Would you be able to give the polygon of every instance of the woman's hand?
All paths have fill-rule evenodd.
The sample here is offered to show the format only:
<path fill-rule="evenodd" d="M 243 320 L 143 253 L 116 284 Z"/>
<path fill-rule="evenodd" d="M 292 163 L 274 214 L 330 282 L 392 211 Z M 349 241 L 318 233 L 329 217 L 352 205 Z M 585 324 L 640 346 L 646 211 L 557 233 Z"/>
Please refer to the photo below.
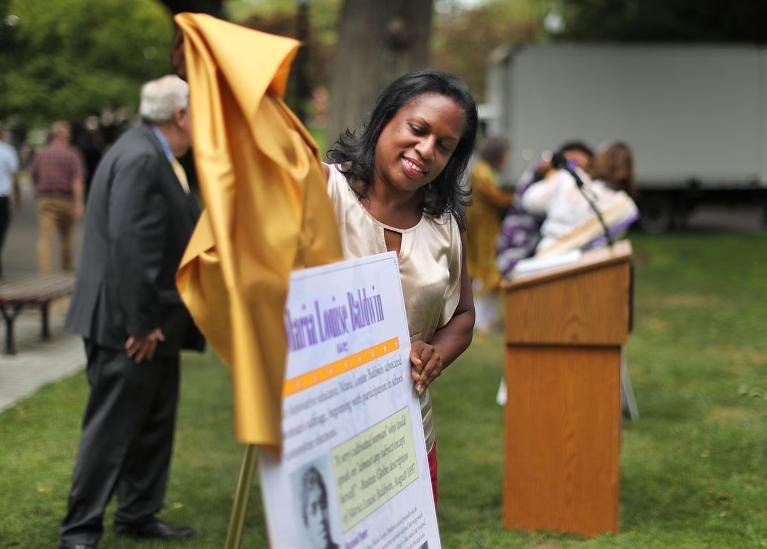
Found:
<path fill-rule="evenodd" d="M 458 304 L 450 320 L 443 326 L 436 330 L 429 343 L 422 340 L 416 340 L 411 344 L 410 360 L 412 365 L 411 374 L 414 381 L 416 390 L 420 395 L 469 345 L 472 338 L 475 316 L 472 293 L 466 263 L 466 236 L 465 231 L 461 231 L 461 240 L 462 252 L 461 256 L 460 293 Z"/>
<path fill-rule="evenodd" d="M 412 377 L 415 383 L 416 392 L 420 395 L 441 373 L 443 368 L 443 362 L 440 354 L 433 345 L 427 343 L 422 340 L 416 340 L 411 344 L 410 359 L 412 365 L 411 372 Z"/>

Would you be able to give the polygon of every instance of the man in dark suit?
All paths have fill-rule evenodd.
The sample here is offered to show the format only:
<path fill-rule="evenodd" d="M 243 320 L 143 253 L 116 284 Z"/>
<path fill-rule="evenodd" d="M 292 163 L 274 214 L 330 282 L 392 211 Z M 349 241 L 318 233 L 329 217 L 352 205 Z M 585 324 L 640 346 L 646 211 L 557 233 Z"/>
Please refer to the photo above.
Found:
<path fill-rule="evenodd" d="M 142 86 L 140 111 L 144 124 L 125 133 L 104 156 L 94 175 L 85 218 L 83 250 L 66 326 L 84 338 L 90 394 L 84 416 L 82 437 L 74 469 L 67 515 L 60 529 L 61 548 L 94 549 L 101 538 L 104 509 L 115 490 L 119 500 L 114 518 L 115 534 L 146 538 L 183 538 L 195 535 L 193 528 L 172 526 L 155 517 L 163 505 L 171 456 L 179 386 L 179 357 L 181 349 L 203 350 L 204 341 L 183 304 L 175 287 L 175 274 L 200 212 L 194 197 L 190 195 L 183 169 L 176 159 L 189 149 L 191 140 L 187 84 L 176 76 L 167 76 Z"/>

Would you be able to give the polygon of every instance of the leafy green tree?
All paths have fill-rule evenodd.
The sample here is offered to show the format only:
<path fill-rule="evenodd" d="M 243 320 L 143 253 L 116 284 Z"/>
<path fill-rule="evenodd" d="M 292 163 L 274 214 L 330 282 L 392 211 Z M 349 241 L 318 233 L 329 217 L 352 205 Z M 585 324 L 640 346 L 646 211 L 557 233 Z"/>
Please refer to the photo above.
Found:
<path fill-rule="evenodd" d="M 442 12 L 438 11 L 431 46 L 433 65 L 461 76 L 467 83 L 478 101 L 485 101 L 486 68 L 492 51 L 497 48 L 519 42 L 529 42 L 541 39 L 542 29 L 541 22 L 544 14 L 542 2 L 530 0 L 513 2 L 497 1 L 487 1 L 473 8 L 462 9 L 458 6 L 442 4 Z"/>
<path fill-rule="evenodd" d="M 338 16 L 342 0 L 315 0 L 300 2 L 296 0 L 260 0 L 256 2 L 244 0 L 234 0 L 226 3 L 226 11 L 233 20 L 245 26 L 274 34 L 293 37 L 301 41 L 302 45 L 292 65 L 291 74 L 286 95 L 286 101 L 303 122 L 309 122 L 312 105 L 310 98 L 313 91 L 319 87 L 326 87 L 338 36 Z"/>
<path fill-rule="evenodd" d="M 748 0 L 733 0 L 724 3 L 716 0 L 626 0 L 619 2 L 608 0 L 563 0 L 566 27 L 561 39 L 568 40 L 639 42 L 657 41 L 674 42 L 728 42 L 767 43 L 767 32 L 764 22 L 767 17 L 767 3 Z"/>
<path fill-rule="evenodd" d="M 4 53 L 0 58 L 0 119 L 12 118 L 24 125 L 42 124 L 61 118 L 76 122 L 106 109 L 135 111 L 141 83 L 170 71 L 168 52 L 174 29 L 168 12 L 155 0 L 12 0 L 5 1 L 1 41 Z"/>
<path fill-rule="evenodd" d="M 182 12 L 205 13 L 212 15 L 219 18 L 225 18 L 223 6 L 223 0 L 158 0 L 163 4 L 174 14 Z"/>
<path fill-rule="evenodd" d="M 308 4 L 308 18 L 309 26 L 307 30 L 308 38 L 305 44 L 311 62 L 308 68 L 309 80 L 314 85 L 327 83 L 329 69 L 338 35 L 338 18 L 342 0 L 311 0 Z M 275 34 L 298 38 L 298 2 L 294 0 L 264 0 L 253 3 L 234 0 L 226 3 L 227 10 L 231 11 L 232 19 L 246 26 Z M 248 9 L 240 4 L 247 4 Z"/>

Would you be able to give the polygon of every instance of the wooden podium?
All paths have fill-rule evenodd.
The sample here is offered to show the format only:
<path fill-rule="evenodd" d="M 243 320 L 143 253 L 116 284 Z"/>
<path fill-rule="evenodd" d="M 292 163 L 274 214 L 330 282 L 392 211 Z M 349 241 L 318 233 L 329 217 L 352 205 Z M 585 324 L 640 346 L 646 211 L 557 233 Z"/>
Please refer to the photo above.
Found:
<path fill-rule="evenodd" d="M 602 248 L 584 253 L 578 262 L 514 279 L 505 285 L 506 299 L 505 321 L 507 402 L 505 413 L 505 464 L 503 506 L 503 523 L 506 528 L 529 530 L 548 529 L 590 536 L 618 532 L 620 434 L 621 426 L 620 388 L 621 347 L 627 341 L 630 321 L 631 247 L 629 241 L 620 241 L 611 248 Z"/>

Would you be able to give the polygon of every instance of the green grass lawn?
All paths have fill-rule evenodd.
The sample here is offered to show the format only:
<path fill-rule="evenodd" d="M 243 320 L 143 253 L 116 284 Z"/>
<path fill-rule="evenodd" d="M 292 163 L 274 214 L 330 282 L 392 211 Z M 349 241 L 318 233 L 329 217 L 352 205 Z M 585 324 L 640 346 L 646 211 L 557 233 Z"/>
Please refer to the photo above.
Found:
<path fill-rule="evenodd" d="M 433 386 L 440 455 L 440 528 L 444 547 L 767 547 L 767 334 L 767 249 L 763 235 L 727 235 L 682 233 L 658 237 L 639 235 L 633 238 L 637 270 L 635 329 L 626 352 L 642 418 L 623 428 L 620 498 L 621 534 L 587 540 L 559 534 L 510 532 L 501 528 L 502 410 L 493 402 L 504 363 L 501 335 L 477 338 L 468 352 Z M 82 374 L 48 386 L 0 416 L 0 547 L 56 547 L 57 526 L 63 515 L 86 394 L 86 377 Z M 175 546 L 218 548 L 223 544 L 242 447 L 233 441 L 228 372 L 212 355 L 188 356 L 184 359 L 183 384 L 173 470 L 163 517 L 174 523 L 192 524 L 200 531 L 197 540 Z M 253 492 L 243 547 L 265 547 L 262 503 L 257 486 Z M 111 510 L 107 512 L 105 547 L 134 547 L 111 536 Z M 140 547 L 158 547 L 162 544 L 142 543 Z"/>

